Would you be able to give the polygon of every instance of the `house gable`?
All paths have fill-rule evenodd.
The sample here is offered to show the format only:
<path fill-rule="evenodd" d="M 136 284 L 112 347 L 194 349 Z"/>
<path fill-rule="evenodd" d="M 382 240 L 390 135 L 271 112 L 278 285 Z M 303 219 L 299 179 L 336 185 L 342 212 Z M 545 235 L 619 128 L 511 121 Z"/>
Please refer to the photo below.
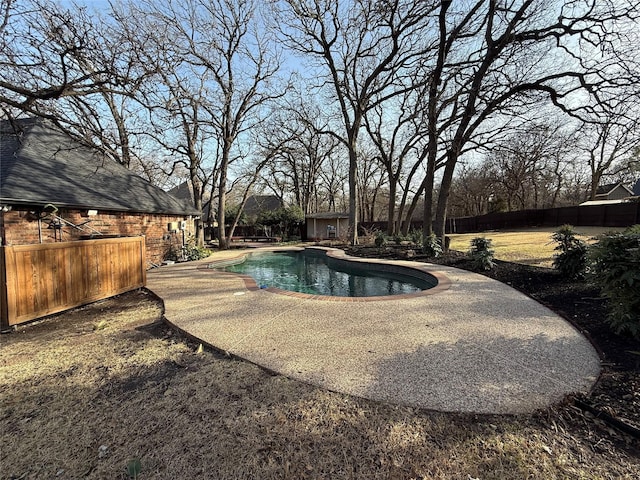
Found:
<path fill-rule="evenodd" d="M 610 184 L 599 186 L 596 191 L 595 200 L 619 200 L 633 195 L 633 191 L 621 183 L 616 183 L 614 184 Z"/>
<path fill-rule="evenodd" d="M 87 147 L 81 145 L 43 120 L 28 119 L 14 121 L 16 128 L 7 121 L 0 122 L 1 147 L 0 154 L 0 203 L 16 205 L 41 205 L 52 204 L 57 207 L 84 208 L 113 211 L 184 215 L 200 215 L 193 207 L 146 181 L 121 165 L 96 153 Z"/>

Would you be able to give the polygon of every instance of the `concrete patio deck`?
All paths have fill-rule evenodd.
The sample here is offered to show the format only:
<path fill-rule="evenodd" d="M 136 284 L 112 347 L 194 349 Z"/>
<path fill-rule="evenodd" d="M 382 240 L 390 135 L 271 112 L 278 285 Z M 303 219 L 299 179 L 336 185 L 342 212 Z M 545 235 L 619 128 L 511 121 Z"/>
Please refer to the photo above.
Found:
<path fill-rule="evenodd" d="M 414 263 L 449 278 L 450 287 L 433 294 L 380 301 L 343 302 L 301 295 L 284 295 L 261 289 L 248 289 L 242 277 L 205 268 L 210 263 L 239 255 L 239 251 L 226 251 L 200 261 L 161 267 L 148 273 L 147 287 L 164 300 L 166 320 L 207 344 L 289 377 L 335 391 L 380 401 L 450 412 L 513 414 L 533 412 L 560 401 L 568 394 L 588 391 L 597 379 L 600 369 L 600 360 L 592 345 L 570 324 L 542 305 L 506 285 L 481 275 L 439 265 Z M 408 265 L 415 262 L 394 262 Z"/>

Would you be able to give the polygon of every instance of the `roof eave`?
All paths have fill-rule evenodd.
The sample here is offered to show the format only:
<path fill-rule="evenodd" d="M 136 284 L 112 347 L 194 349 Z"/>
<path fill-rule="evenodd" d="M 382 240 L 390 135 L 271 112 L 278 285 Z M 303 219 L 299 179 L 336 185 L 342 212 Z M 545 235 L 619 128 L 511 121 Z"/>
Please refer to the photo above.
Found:
<path fill-rule="evenodd" d="M 200 212 L 194 209 L 154 211 L 156 210 L 143 210 L 122 208 L 100 205 L 87 205 L 66 203 L 53 200 L 34 200 L 20 199 L 0 197 L 0 205 L 6 205 L 32 207 L 42 207 L 49 204 L 68 209 L 88 209 L 104 211 L 143 214 L 166 215 L 197 216 L 201 216 Z"/>

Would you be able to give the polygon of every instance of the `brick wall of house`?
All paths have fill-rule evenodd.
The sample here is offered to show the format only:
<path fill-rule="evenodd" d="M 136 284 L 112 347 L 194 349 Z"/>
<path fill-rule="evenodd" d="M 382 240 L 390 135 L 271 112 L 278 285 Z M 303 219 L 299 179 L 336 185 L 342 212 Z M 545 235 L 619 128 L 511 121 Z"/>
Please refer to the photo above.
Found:
<path fill-rule="evenodd" d="M 78 240 L 98 232 L 103 235 L 118 236 L 145 236 L 146 251 L 148 267 L 159 264 L 170 256 L 172 251 L 179 254 L 183 240 L 183 231 L 169 232 L 168 227 L 169 222 L 187 221 L 187 227 L 184 232 L 184 238 L 187 239 L 195 233 L 194 221 L 184 216 L 127 213 L 121 212 L 99 212 L 95 215 L 89 216 L 85 210 L 60 209 L 55 215 L 81 228 L 82 230 L 67 224 L 58 229 L 51 227 L 55 220 L 50 216 L 40 219 L 40 235 L 38 217 L 34 210 L 21 210 L 15 208 L 0 215 L 0 232 L 3 245 L 19 245 Z"/>

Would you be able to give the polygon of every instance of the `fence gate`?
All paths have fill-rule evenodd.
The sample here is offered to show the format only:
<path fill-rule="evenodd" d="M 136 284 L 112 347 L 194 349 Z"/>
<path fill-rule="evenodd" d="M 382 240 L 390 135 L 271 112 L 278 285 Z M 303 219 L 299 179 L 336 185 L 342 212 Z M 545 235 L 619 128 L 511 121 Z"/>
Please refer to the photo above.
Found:
<path fill-rule="evenodd" d="M 0 314 L 0 326 L 4 330 L 11 326 L 142 287 L 146 284 L 145 253 L 145 237 L 115 238 L 29 245 L 3 246 L 0 256 Z"/>

